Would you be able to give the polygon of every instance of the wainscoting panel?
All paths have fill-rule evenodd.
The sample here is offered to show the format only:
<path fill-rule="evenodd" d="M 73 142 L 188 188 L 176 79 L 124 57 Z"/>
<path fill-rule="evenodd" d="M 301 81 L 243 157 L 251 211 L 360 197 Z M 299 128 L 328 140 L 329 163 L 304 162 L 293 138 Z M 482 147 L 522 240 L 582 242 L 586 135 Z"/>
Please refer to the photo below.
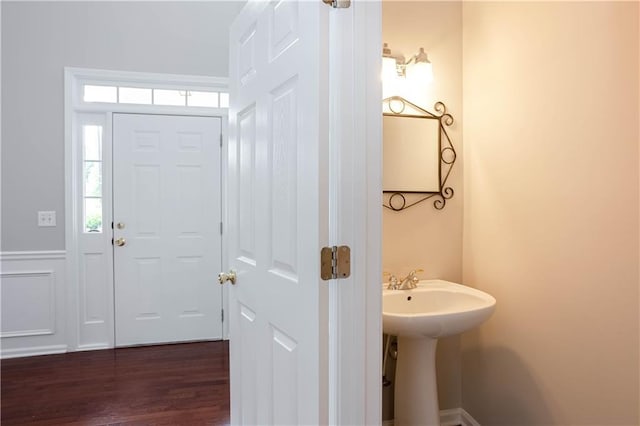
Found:
<path fill-rule="evenodd" d="M 103 349 L 114 346 L 110 339 L 113 334 L 113 314 L 109 307 L 112 302 L 111 266 L 109 256 L 101 249 L 100 245 L 87 240 L 89 237 L 104 238 L 104 235 L 88 236 L 83 235 L 81 239 L 93 252 L 88 251 L 80 253 L 79 257 L 78 308 L 78 316 L 74 319 L 79 323 L 78 332 L 78 345 L 76 350 L 86 350 Z"/>
<path fill-rule="evenodd" d="M 0 337 L 22 337 L 55 334 L 55 272 L 49 269 L 48 271 L 8 272 L 0 272 L 1 288 L 1 330 Z"/>
<path fill-rule="evenodd" d="M 0 252 L 0 276 L 1 322 L 0 330 L 1 344 L 0 357 L 6 358 L 64 352 L 67 350 L 65 304 L 65 251 L 40 251 L 36 252 Z"/>

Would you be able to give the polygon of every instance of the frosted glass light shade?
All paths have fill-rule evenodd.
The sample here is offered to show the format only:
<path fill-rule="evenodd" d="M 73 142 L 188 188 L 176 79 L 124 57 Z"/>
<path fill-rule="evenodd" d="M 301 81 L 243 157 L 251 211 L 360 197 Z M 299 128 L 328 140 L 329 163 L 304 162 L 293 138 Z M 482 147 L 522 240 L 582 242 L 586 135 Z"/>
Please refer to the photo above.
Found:
<path fill-rule="evenodd" d="M 382 81 L 388 81 L 395 80 L 398 76 L 396 64 L 396 59 L 392 57 L 382 57 Z"/>
<path fill-rule="evenodd" d="M 406 74 L 407 78 L 411 84 L 427 84 L 433 82 L 433 73 L 432 64 L 429 62 L 417 62 L 408 65 L 406 69 Z"/>

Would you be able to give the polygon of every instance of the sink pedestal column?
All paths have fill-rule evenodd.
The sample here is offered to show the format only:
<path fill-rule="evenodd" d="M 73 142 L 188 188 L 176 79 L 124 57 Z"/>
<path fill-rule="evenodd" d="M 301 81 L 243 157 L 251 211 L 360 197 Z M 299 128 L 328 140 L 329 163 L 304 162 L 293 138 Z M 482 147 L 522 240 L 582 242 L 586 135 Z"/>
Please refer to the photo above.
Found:
<path fill-rule="evenodd" d="M 435 357 L 437 340 L 425 337 L 419 338 L 413 338 L 398 336 L 398 354 L 395 378 L 394 426 L 440 426 L 435 365 Z"/>

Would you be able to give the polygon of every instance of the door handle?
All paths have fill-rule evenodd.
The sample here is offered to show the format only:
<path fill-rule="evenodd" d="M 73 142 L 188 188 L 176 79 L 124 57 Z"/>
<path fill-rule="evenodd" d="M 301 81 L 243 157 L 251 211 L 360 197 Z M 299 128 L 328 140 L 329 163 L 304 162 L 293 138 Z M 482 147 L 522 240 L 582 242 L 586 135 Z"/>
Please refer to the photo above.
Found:
<path fill-rule="evenodd" d="M 236 277 L 236 272 L 232 270 L 231 269 L 228 273 L 222 272 L 218 275 L 218 280 L 221 285 L 228 281 L 232 282 L 230 283 L 235 285 L 237 276 Z"/>
<path fill-rule="evenodd" d="M 118 246 L 122 247 L 123 246 L 127 243 L 126 242 L 125 238 L 119 238 L 115 240 L 115 244 Z"/>

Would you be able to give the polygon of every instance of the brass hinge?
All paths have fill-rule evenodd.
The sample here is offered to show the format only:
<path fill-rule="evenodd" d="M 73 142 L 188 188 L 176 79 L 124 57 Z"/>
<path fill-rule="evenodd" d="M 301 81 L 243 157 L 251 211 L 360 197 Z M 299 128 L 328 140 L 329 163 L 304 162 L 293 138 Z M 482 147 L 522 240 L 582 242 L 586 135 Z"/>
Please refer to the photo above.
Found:
<path fill-rule="evenodd" d="M 334 8 L 349 8 L 351 4 L 351 0 L 322 0 L 325 4 L 329 5 Z"/>
<path fill-rule="evenodd" d="M 350 248 L 347 246 L 335 246 L 331 247 L 323 247 L 321 251 L 321 278 L 324 280 L 339 279 L 343 279 L 350 276 Z"/>

